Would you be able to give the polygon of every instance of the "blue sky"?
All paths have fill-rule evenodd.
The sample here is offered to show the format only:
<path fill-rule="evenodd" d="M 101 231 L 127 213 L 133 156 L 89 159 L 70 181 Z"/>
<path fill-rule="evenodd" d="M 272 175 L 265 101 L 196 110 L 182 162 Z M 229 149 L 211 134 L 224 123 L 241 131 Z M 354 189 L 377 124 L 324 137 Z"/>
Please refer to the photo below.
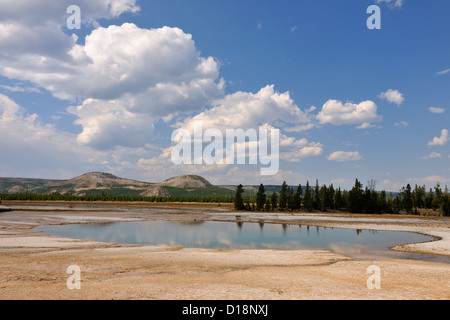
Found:
<path fill-rule="evenodd" d="M 104 1 L 33 1 L 0 1 L 0 151 L 0 176 L 66 179 L 91 171 L 107 171 L 122 177 L 155 182 L 180 174 L 200 174 L 216 184 L 280 184 L 285 180 L 292 185 L 316 180 L 349 188 L 358 177 L 363 183 L 375 178 L 378 188 L 395 191 L 407 183 L 433 185 L 450 183 L 449 92 L 450 78 L 449 1 L 375 0 L 236 1 L 202 0 L 155 1 L 111 0 L 107 7 Z M 255 129 L 265 124 L 281 130 L 282 138 L 280 172 L 275 176 L 263 177 L 255 166 L 175 166 L 170 162 L 171 135 L 175 128 L 188 126 L 194 119 L 202 119 L 209 127 Z M 83 24 L 80 30 L 68 30 L 66 8 L 73 4 L 80 6 Z M 381 30 L 369 30 L 366 26 L 368 7 L 374 4 L 381 8 Z"/>

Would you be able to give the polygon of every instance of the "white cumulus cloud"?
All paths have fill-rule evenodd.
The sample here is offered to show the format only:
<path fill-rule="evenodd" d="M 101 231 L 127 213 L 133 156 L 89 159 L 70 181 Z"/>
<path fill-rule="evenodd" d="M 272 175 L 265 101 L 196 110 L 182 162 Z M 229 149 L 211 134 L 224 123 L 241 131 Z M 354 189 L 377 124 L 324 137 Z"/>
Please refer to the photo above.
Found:
<path fill-rule="evenodd" d="M 430 146 L 440 146 L 444 145 L 448 142 L 449 138 L 449 132 L 447 129 L 443 129 L 441 132 L 441 136 L 439 137 L 435 137 L 432 141 L 427 144 Z"/>
<path fill-rule="evenodd" d="M 109 157 L 104 154 L 87 147 L 81 146 L 76 141 L 78 135 L 58 130 L 52 125 L 43 123 L 37 114 L 28 114 L 22 107 L 5 95 L 0 94 L 0 137 L 0 150 L 2 150 L 0 160 L 0 176 L 15 176 L 38 177 L 42 175 L 51 178 L 72 177 L 77 174 L 89 171 Z"/>
<path fill-rule="evenodd" d="M 333 161 L 341 162 L 352 161 L 357 161 L 362 160 L 362 157 L 358 151 L 352 152 L 351 152 L 338 151 L 333 153 L 328 156 L 328 160 Z"/>
<path fill-rule="evenodd" d="M 196 121 L 201 121 L 205 130 L 210 129 L 218 129 L 223 131 L 227 129 L 256 129 L 261 125 L 267 123 L 272 126 L 275 121 L 279 120 L 290 123 L 299 123 L 308 124 L 311 118 L 297 106 L 291 98 L 289 92 L 283 93 L 276 92 L 273 85 L 268 85 L 256 93 L 242 92 L 227 95 L 222 99 L 214 100 L 214 107 L 207 110 L 176 124 L 175 126 L 192 131 L 193 125 Z"/>
<path fill-rule="evenodd" d="M 444 75 L 448 73 L 450 73 L 450 68 L 448 69 L 447 69 L 437 72 L 437 75 Z"/>
<path fill-rule="evenodd" d="M 436 152 L 432 152 L 430 155 L 422 157 L 424 158 L 422 159 L 435 159 L 442 158 L 442 155 L 441 154 Z"/>
<path fill-rule="evenodd" d="M 372 122 L 381 122 L 382 116 L 377 115 L 377 105 L 372 101 L 364 101 L 358 104 L 351 103 L 349 102 L 344 104 L 340 101 L 334 100 L 330 100 L 326 102 L 317 116 L 317 118 L 321 124 L 346 125 L 360 125 L 360 128 L 368 128 Z"/>
<path fill-rule="evenodd" d="M 148 113 L 139 113 L 130 111 L 128 107 L 132 106 L 132 102 L 125 103 L 122 101 L 108 101 L 92 99 L 86 99 L 81 106 L 67 108 L 70 113 L 77 116 L 76 124 L 82 127 L 82 133 L 78 135 L 77 141 L 81 144 L 88 145 L 100 150 L 112 148 L 116 146 L 137 147 L 145 145 L 153 135 L 153 123 L 154 119 Z"/>
<path fill-rule="evenodd" d="M 405 100 L 405 99 L 402 93 L 401 93 L 397 90 L 390 89 L 385 92 L 381 93 L 378 97 L 387 101 L 390 103 L 394 103 L 398 105 L 396 106 L 400 106 Z"/>
<path fill-rule="evenodd" d="M 385 3 L 389 5 L 388 6 L 392 8 L 392 7 L 401 8 L 403 6 L 404 2 L 404 0 L 376 0 L 376 3 L 379 4 Z"/>
<path fill-rule="evenodd" d="M 408 127 L 409 125 L 409 123 L 405 121 L 399 121 L 401 122 L 396 122 L 394 125 L 394 126 L 399 127 Z"/>
<path fill-rule="evenodd" d="M 82 132 L 77 141 L 100 148 L 113 147 L 116 140 L 116 146 L 133 146 L 143 141 L 142 135 L 148 135 L 155 119 L 169 119 L 179 113 L 189 114 L 201 111 L 214 100 L 224 97 L 224 81 L 219 76 L 219 63 L 212 57 L 202 57 L 196 47 L 191 35 L 178 28 L 165 27 L 154 29 L 143 29 L 129 22 L 119 26 L 100 27 L 97 21 L 101 19 L 110 19 L 126 12 L 134 13 L 140 10 L 135 0 L 80 0 L 75 3 L 80 7 L 83 24 L 95 27 L 82 42 L 75 36 L 64 32 L 67 15 L 66 8 L 74 2 L 69 0 L 53 1 L 49 0 L 33 1 L 19 0 L 15 1 L 5 0 L 0 5 L 0 75 L 15 80 L 32 83 L 34 92 L 42 88 L 52 93 L 54 97 L 80 104 L 77 108 L 73 107 L 68 111 L 77 116 L 76 124 L 82 125 Z M 130 134 L 138 140 L 118 138 L 118 132 Z M 11 86 L 3 86 L 5 90 L 17 90 Z M 144 128 L 140 136 L 137 132 Z"/>
<path fill-rule="evenodd" d="M 438 114 L 442 114 L 445 113 L 445 109 L 442 108 L 430 107 L 429 110 L 432 113 Z"/>

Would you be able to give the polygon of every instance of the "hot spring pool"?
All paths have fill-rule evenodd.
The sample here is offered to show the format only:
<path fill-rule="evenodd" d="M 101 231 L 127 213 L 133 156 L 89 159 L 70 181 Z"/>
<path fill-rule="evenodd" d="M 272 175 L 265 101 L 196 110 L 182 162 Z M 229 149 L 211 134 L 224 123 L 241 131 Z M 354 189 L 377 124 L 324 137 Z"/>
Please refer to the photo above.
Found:
<path fill-rule="evenodd" d="M 357 230 L 278 224 L 215 222 L 193 222 L 189 223 L 162 221 L 145 221 L 139 222 L 102 223 L 94 224 L 80 224 L 56 226 L 45 226 L 35 229 L 53 236 L 104 242 L 126 244 L 151 245 L 190 248 L 243 249 L 270 249 L 279 250 L 314 249 L 329 250 L 356 258 L 387 257 L 408 258 L 422 260 L 446 262 L 450 260 L 449 258 L 430 255 L 398 252 L 391 251 L 389 248 L 395 245 L 433 241 L 433 237 L 415 233 L 384 231 Z"/>

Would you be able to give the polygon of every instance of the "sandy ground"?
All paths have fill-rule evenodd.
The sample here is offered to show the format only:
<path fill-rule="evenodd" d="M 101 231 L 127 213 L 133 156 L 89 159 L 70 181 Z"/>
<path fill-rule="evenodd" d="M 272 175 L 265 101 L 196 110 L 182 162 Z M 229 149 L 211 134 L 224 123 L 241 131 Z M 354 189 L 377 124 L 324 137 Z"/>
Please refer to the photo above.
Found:
<path fill-rule="evenodd" d="M 324 300 L 341 299 L 352 300 L 367 299 L 450 300 L 450 264 L 400 259 L 354 259 L 334 252 L 315 250 L 278 251 L 268 250 L 229 250 L 195 249 L 139 246 L 129 246 L 56 238 L 36 232 L 33 228 L 43 225 L 124 221 L 163 220 L 185 221 L 200 220 L 223 221 L 246 221 L 272 223 L 285 223 L 342 228 L 402 231 L 417 232 L 437 237 L 439 241 L 417 244 L 400 245 L 392 249 L 450 256 L 450 218 L 436 218 L 373 216 L 342 214 L 235 214 L 228 205 L 175 204 L 171 205 L 143 204 L 100 204 L 4 203 L 16 209 L 11 212 L 0 213 L 0 300 L 21 299 L 62 299 L 66 300 L 107 299 L 198 300 L 303 300 L 320 299 Z M 67 267 L 77 265 L 81 271 L 81 290 L 69 290 L 67 286 L 68 275 Z M 367 282 L 372 275 L 366 271 L 373 265 L 379 267 L 381 289 L 369 290 Z"/>

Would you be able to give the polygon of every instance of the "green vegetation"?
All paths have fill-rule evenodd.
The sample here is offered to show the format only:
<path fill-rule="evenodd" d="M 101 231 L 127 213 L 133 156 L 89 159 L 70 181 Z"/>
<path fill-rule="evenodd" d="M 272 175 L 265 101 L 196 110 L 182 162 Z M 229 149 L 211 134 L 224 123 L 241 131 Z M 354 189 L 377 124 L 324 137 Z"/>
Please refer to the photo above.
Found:
<path fill-rule="evenodd" d="M 223 203 L 232 203 L 234 200 L 234 191 L 224 188 L 214 186 L 210 186 L 206 188 L 178 188 L 166 186 L 162 187 L 168 191 L 171 196 L 141 196 L 142 190 L 135 190 L 118 186 L 105 189 L 92 189 L 83 191 L 81 195 L 73 190 L 69 189 L 67 193 L 62 194 L 58 193 L 45 193 L 47 190 L 36 189 L 32 192 L 8 194 L 0 194 L 0 198 L 4 200 L 44 201 L 99 201 L 122 202 L 190 202 Z"/>
<path fill-rule="evenodd" d="M 239 211 L 244 210 L 245 208 L 244 203 L 242 197 L 242 193 L 244 192 L 243 187 L 242 185 L 239 185 L 236 191 L 236 195 L 234 201 L 235 209 Z"/>
<path fill-rule="evenodd" d="M 320 186 L 317 180 L 313 189 L 307 180 L 305 188 L 300 185 L 295 190 L 284 182 L 282 186 L 268 186 L 260 185 L 257 194 L 253 191 L 244 189 L 243 185 L 239 185 L 235 192 L 229 189 L 212 186 L 205 188 L 183 188 L 165 187 L 172 196 L 168 197 L 159 196 L 145 197 L 137 193 L 141 191 L 118 187 L 114 187 L 106 190 L 88 190 L 84 195 L 62 194 L 57 193 L 49 194 L 22 193 L 8 194 L 0 194 L 0 199 L 4 200 L 37 201 L 78 201 L 137 202 L 192 202 L 215 203 L 234 203 L 235 209 L 239 211 L 288 211 L 295 212 L 302 211 L 311 212 L 315 210 L 323 212 L 332 211 L 348 211 L 354 213 L 377 214 L 419 214 L 419 209 L 428 209 L 437 211 L 443 216 L 450 216 L 450 196 L 447 186 L 442 190 L 440 183 L 426 192 L 426 186 L 416 186 L 412 188 L 409 184 L 397 193 L 388 193 L 384 190 L 380 192 L 376 191 L 376 184 L 374 180 L 369 181 L 366 187 L 356 178 L 353 188 L 349 191 L 334 188 L 333 184 Z"/>
<path fill-rule="evenodd" d="M 263 184 L 261 184 L 258 191 L 256 199 L 256 209 L 259 211 L 263 211 L 265 206 L 266 206 L 266 195 L 265 190 Z"/>
<path fill-rule="evenodd" d="M 321 188 L 317 180 L 315 187 L 311 188 L 308 180 L 305 189 L 300 184 L 297 188 L 296 192 L 284 182 L 279 192 L 279 199 L 276 191 L 272 191 L 271 195 L 266 195 L 265 187 L 261 184 L 257 194 L 256 209 L 252 200 L 251 205 L 249 201 L 240 209 L 236 208 L 237 210 L 258 211 L 301 211 L 299 210 L 310 212 L 314 210 L 325 212 L 329 210 L 340 211 L 349 211 L 353 213 L 378 214 L 398 214 L 402 213 L 413 214 L 419 214 L 419 209 L 429 209 L 438 210 L 442 216 L 450 216 L 450 195 L 446 186 L 443 191 L 439 184 L 427 193 L 425 191 L 425 186 L 420 187 L 416 185 L 413 190 L 410 184 L 401 189 L 399 193 L 394 197 L 393 193 L 388 193 L 384 190 L 380 192 L 376 191 L 376 182 L 372 179 L 365 188 L 357 178 L 353 187 L 350 191 L 333 188 L 333 183 L 329 186 L 323 185 Z"/>
<path fill-rule="evenodd" d="M 206 197 L 154 197 L 132 196 L 115 196 L 104 194 L 97 196 L 88 195 L 84 196 L 80 196 L 55 194 L 46 195 L 40 194 L 0 194 L 0 199 L 7 201 L 62 201 L 101 202 L 174 202 L 192 202 L 215 203 L 233 203 L 235 197 L 222 197 L 220 196 L 216 197 L 212 196 Z"/>
<path fill-rule="evenodd" d="M 200 198 L 200 201 L 203 197 L 208 198 L 234 198 L 234 191 L 228 189 L 215 186 L 211 186 L 204 188 L 178 188 L 165 186 L 161 188 L 165 188 L 173 197 L 182 198 Z"/>

